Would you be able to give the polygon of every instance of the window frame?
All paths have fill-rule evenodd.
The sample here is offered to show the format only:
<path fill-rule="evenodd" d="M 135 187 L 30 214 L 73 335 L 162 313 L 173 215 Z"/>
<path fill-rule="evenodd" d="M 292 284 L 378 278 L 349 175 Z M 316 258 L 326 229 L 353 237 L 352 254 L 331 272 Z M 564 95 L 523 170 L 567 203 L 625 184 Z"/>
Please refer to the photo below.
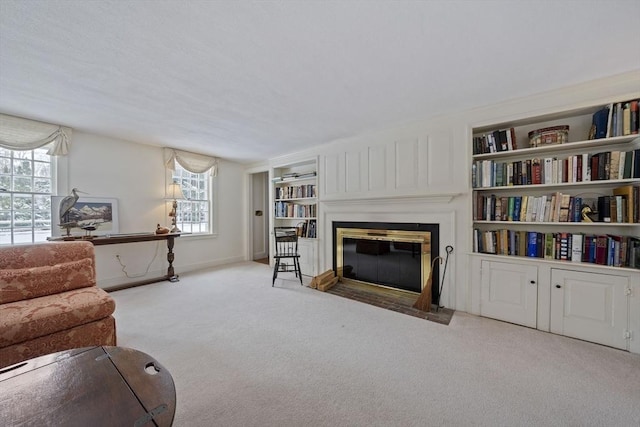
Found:
<path fill-rule="evenodd" d="M 206 183 L 208 190 L 207 208 L 209 213 L 207 223 L 208 231 L 187 231 L 184 225 L 192 223 L 183 221 L 176 221 L 177 226 L 183 234 L 183 237 L 197 238 L 198 237 L 213 237 L 217 236 L 217 205 L 216 201 L 217 187 L 217 181 L 209 171 L 201 173 L 194 173 L 187 170 L 181 166 L 176 161 L 176 171 L 167 170 L 166 179 L 167 183 L 166 188 L 173 182 L 180 182 L 185 199 L 177 200 L 178 204 L 178 211 L 184 211 L 180 207 L 189 204 L 206 201 L 201 199 L 195 200 L 188 198 L 188 193 L 185 189 L 180 177 L 176 177 L 176 172 L 179 170 L 186 174 L 200 176 L 199 179 L 206 179 Z M 167 217 L 172 208 L 173 200 L 167 194 Z"/>
<path fill-rule="evenodd" d="M 49 150 L 50 144 L 45 146 L 29 150 L 14 150 L 7 148 L 3 148 L 11 153 L 18 152 L 29 152 L 29 159 L 24 159 L 31 162 L 32 169 L 31 173 L 32 185 L 31 191 L 15 191 L 10 188 L 6 191 L 1 191 L 0 194 L 9 194 L 11 198 L 11 206 L 9 211 L 11 219 L 11 225 L 9 228 L 9 242 L 0 242 L 0 246 L 5 246 L 19 244 L 32 244 L 45 242 L 52 234 L 53 227 L 56 226 L 53 222 L 53 214 L 52 197 L 58 194 L 59 157 L 45 153 Z M 21 239 L 16 240 L 15 213 L 15 202 L 13 196 L 15 194 L 30 194 L 32 198 L 30 237 L 29 241 Z M 44 155 L 48 156 L 50 190 L 48 193 L 34 191 L 34 179 L 37 178 L 35 166 L 37 162 L 43 162 L 35 158 L 35 151 L 44 151 Z M 43 228 L 38 234 L 38 227 L 35 226 L 36 214 L 40 210 L 36 210 L 36 204 L 32 201 L 35 196 L 43 196 L 49 198 L 49 211 L 47 212 L 50 223 L 49 229 Z M 15 176 L 13 166 L 9 175 L 10 179 Z M 18 227 L 21 229 L 27 229 L 27 227 Z M 40 235 L 42 238 L 35 238 Z M 12 162 L 14 158 L 12 153 L 12 155 Z"/>

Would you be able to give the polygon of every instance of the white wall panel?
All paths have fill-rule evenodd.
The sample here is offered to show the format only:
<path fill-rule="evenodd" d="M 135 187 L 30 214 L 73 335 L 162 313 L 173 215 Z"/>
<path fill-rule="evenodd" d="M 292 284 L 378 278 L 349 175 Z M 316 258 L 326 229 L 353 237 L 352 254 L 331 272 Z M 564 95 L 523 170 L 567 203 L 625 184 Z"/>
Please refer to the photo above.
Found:
<path fill-rule="evenodd" d="M 352 151 L 345 154 L 345 176 L 346 180 L 345 187 L 347 193 L 353 193 L 362 191 L 361 178 L 362 167 L 361 154 L 359 151 Z"/>
<path fill-rule="evenodd" d="M 394 145 L 395 151 L 395 189 L 416 189 L 418 186 L 418 163 L 419 159 L 418 154 L 418 139 L 408 140 L 396 141 Z"/>
<path fill-rule="evenodd" d="M 387 171 L 386 163 L 387 165 L 386 146 L 378 146 L 376 147 L 368 147 L 368 154 L 369 176 L 368 182 L 369 184 L 368 191 L 384 191 L 387 187 L 386 183 Z"/>
<path fill-rule="evenodd" d="M 339 180 L 340 174 L 340 152 L 335 154 L 329 155 L 324 156 L 324 181 L 323 188 L 324 194 L 336 194 L 340 192 L 341 185 Z"/>
<path fill-rule="evenodd" d="M 454 164 L 455 144 L 451 134 L 451 130 L 444 130 L 431 133 L 429 136 L 427 146 L 427 165 L 422 172 L 426 174 L 427 184 L 435 187 L 448 186 L 455 181 L 454 176 L 455 169 Z M 464 159 L 464 154 L 458 141 L 459 153 L 459 157 Z M 463 174 L 467 174 L 467 169 L 459 169 L 458 173 Z"/>

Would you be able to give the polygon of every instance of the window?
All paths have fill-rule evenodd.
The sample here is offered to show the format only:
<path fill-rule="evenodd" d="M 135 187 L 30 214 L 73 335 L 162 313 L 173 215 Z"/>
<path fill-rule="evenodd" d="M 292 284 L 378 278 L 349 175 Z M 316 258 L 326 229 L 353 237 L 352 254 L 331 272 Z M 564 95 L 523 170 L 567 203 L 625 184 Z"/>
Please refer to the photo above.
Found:
<path fill-rule="evenodd" d="M 180 184 L 185 199 L 178 201 L 177 217 L 176 218 L 178 228 L 183 232 L 188 233 L 210 233 L 211 229 L 212 195 L 211 177 L 209 172 L 199 173 L 194 173 L 188 171 L 178 164 L 176 164 L 172 179 Z"/>
<path fill-rule="evenodd" d="M 0 244 L 30 243 L 44 241 L 51 235 L 51 199 L 53 184 L 52 158 L 47 152 L 49 147 L 43 147 L 32 150 L 18 151 L 0 148 Z"/>

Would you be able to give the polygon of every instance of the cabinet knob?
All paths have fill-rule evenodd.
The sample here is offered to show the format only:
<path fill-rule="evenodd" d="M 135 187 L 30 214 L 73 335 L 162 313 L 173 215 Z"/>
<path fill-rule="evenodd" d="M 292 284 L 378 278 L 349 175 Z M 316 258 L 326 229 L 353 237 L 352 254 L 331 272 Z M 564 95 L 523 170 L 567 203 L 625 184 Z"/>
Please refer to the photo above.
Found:
<path fill-rule="evenodd" d="M 559 284 L 555 284 L 555 287 L 559 289 L 561 288 L 561 285 Z"/>
<path fill-rule="evenodd" d="M 535 280 L 531 280 L 530 283 L 531 284 L 536 284 L 536 281 Z"/>

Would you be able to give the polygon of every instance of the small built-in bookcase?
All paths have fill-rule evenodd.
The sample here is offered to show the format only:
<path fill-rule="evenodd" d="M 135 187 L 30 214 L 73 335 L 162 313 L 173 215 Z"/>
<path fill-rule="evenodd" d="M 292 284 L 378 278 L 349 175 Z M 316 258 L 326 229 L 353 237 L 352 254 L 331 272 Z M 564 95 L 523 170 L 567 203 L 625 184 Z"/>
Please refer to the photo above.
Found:
<path fill-rule="evenodd" d="M 272 169 L 272 215 L 274 227 L 296 227 L 299 238 L 299 249 L 301 256 L 301 269 L 304 275 L 312 276 L 317 274 L 316 261 L 318 229 L 317 176 L 317 163 L 316 159 L 301 161 L 280 165 Z"/>

